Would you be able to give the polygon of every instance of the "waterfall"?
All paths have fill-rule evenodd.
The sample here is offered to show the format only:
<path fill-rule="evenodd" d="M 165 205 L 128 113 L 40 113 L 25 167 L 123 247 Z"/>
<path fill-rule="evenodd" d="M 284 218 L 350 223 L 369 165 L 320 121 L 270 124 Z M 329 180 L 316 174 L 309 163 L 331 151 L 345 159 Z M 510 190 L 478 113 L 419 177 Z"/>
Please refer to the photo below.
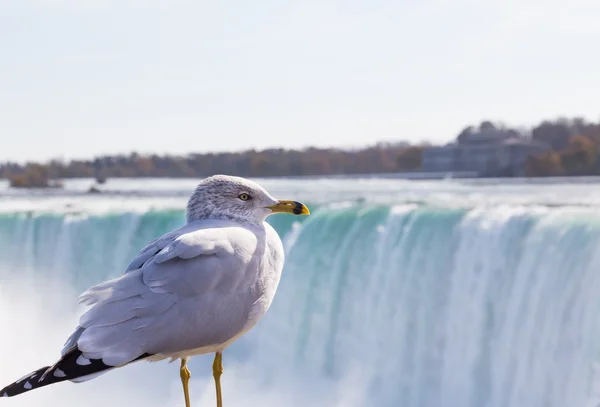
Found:
<path fill-rule="evenodd" d="M 600 338 L 600 216 L 593 208 L 561 206 L 501 205 L 455 208 L 425 204 L 384 205 L 357 203 L 317 207 L 309 218 L 276 215 L 269 219 L 282 237 L 286 251 L 286 266 L 275 301 L 261 324 L 225 352 L 224 392 L 231 405 L 295 406 L 462 407 L 596 407 L 600 401 L 596 368 Z M 0 379 L 8 383 L 34 368 L 53 362 L 77 317 L 76 295 L 88 286 L 122 273 L 132 256 L 151 239 L 184 223 L 182 210 L 151 210 L 139 213 L 114 211 L 106 214 L 13 212 L 0 214 L 0 327 L 9 327 L 0 342 Z M 61 384 L 7 401 L 6 405 L 37 405 L 50 396 L 95 405 L 119 405 L 146 399 L 145 405 L 181 405 L 177 369 L 167 364 L 136 364 L 82 385 Z M 213 405 L 208 356 L 191 362 L 196 383 L 192 390 L 199 405 Z M 111 385 L 118 386 L 119 392 L 105 394 Z M 90 394 L 103 395 L 89 401 Z"/>

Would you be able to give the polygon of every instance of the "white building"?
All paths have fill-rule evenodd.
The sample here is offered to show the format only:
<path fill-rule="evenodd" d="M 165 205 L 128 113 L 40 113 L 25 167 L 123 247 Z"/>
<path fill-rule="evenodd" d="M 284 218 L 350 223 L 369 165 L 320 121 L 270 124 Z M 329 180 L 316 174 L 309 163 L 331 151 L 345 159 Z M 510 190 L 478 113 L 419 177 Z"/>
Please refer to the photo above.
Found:
<path fill-rule="evenodd" d="M 493 128 L 485 128 L 475 132 L 461 134 L 455 143 L 440 147 L 433 147 L 423 151 L 423 171 L 446 172 L 471 171 L 481 176 L 519 176 L 524 175 L 524 165 L 527 158 L 531 155 L 539 154 L 549 150 L 550 146 L 542 143 L 522 138 L 515 131 Z"/>

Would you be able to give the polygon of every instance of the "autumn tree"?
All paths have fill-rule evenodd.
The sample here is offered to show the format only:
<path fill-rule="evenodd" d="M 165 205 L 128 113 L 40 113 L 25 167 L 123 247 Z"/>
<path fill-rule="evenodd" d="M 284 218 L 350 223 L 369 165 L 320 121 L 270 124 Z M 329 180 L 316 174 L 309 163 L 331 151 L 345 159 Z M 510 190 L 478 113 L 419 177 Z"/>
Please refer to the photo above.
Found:
<path fill-rule="evenodd" d="M 413 171 L 418 170 L 422 168 L 422 158 L 424 147 L 418 146 L 409 147 L 399 152 L 399 153 L 396 157 L 397 166 L 398 170 L 403 171 Z"/>
<path fill-rule="evenodd" d="M 538 156 L 532 156 L 528 157 L 525 163 L 525 175 L 529 177 L 541 177 L 560 176 L 564 175 L 564 171 L 559 153 L 551 151 L 542 154 Z"/>
<path fill-rule="evenodd" d="M 569 143 L 569 140 L 572 135 L 571 129 L 569 127 L 567 122 L 563 120 L 554 122 L 546 121 L 543 122 L 532 130 L 532 138 L 533 140 L 545 143 L 551 146 L 554 151 L 558 151 L 567 147 Z"/>
<path fill-rule="evenodd" d="M 593 174 L 594 168 L 597 158 L 598 146 L 589 138 L 582 136 L 577 136 L 570 139 L 568 148 L 560 153 L 561 163 L 565 171 L 569 175 L 589 175 Z"/>

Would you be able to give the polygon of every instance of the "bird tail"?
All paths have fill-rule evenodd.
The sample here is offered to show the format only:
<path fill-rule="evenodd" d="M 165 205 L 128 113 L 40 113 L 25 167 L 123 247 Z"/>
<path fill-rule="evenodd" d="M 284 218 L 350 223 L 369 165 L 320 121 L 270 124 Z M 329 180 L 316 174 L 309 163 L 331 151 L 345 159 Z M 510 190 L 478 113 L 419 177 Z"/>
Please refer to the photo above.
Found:
<path fill-rule="evenodd" d="M 76 382 L 82 382 L 94 378 L 115 368 L 115 366 L 106 365 L 101 359 L 88 359 L 84 357 L 79 349 L 74 347 L 63 355 L 59 361 L 52 366 L 47 366 L 30 373 L 22 378 L 0 390 L 0 397 L 12 397 L 23 393 L 32 390 L 52 384 L 68 380 Z"/>

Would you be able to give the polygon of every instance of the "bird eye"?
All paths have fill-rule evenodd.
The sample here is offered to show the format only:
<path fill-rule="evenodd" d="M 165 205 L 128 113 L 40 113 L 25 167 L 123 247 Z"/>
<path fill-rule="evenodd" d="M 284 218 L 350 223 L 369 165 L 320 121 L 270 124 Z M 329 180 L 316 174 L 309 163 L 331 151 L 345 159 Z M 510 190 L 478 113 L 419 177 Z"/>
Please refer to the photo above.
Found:
<path fill-rule="evenodd" d="M 242 201 L 246 201 L 252 198 L 247 193 L 243 193 L 241 194 L 240 194 L 238 198 L 242 200 Z"/>

